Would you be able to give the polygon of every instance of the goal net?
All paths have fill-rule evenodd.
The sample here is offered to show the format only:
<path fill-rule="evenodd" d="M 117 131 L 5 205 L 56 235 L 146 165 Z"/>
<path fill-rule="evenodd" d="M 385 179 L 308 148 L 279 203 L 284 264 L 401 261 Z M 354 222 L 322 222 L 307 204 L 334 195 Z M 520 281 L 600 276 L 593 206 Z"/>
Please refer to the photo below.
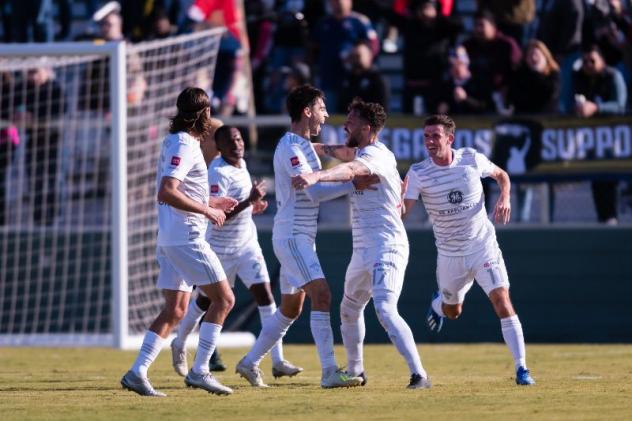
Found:
<path fill-rule="evenodd" d="M 211 30 L 167 39 L 137 44 L 110 43 L 104 44 L 80 43 L 3 45 L 0 70 L 0 345 L 135 346 L 134 337 L 142 334 L 162 307 L 162 296 L 154 285 L 158 269 L 155 261 L 156 215 L 155 170 L 161 142 L 168 130 L 168 118 L 174 114 L 177 95 L 186 85 L 210 89 L 222 30 Z"/>

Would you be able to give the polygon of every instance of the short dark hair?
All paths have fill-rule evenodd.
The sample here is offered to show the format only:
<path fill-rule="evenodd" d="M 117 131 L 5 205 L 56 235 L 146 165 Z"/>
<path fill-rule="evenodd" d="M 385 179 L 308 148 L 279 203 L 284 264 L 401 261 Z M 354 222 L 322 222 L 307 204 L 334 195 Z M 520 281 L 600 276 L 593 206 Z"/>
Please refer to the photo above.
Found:
<path fill-rule="evenodd" d="M 441 125 L 444 129 L 444 133 L 454 135 L 456 126 L 454 120 L 447 115 L 443 114 L 437 114 L 429 117 L 425 119 L 424 123 L 424 127 L 435 125 Z"/>
<path fill-rule="evenodd" d="M 371 130 L 373 133 L 377 133 L 384 127 L 387 116 L 383 106 L 378 103 L 370 102 L 365 102 L 360 98 L 356 96 L 348 107 L 348 113 L 355 112 L 371 126 Z"/>
<path fill-rule="evenodd" d="M 231 130 L 234 129 L 238 129 L 234 126 L 228 125 L 223 125 L 215 130 L 214 135 L 214 139 L 217 145 L 218 143 L 222 141 L 231 139 Z"/>
<path fill-rule="evenodd" d="M 490 10 L 486 9 L 478 9 L 474 15 L 474 19 L 477 20 L 481 19 L 489 21 L 492 25 L 496 26 L 496 20 L 495 16 Z"/>
<path fill-rule="evenodd" d="M 203 89 L 195 87 L 187 87 L 179 95 L 176 102 L 177 110 L 177 114 L 171 118 L 169 131 L 172 133 L 185 132 L 199 138 L 203 138 L 212 130 L 211 119 L 206 113 L 206 109 L 210 107 L 210 100 L 207 94 Z"/>
<path fill-rule="evenodd" d="M 582 55 L 588 54 L 594 52 L 596 52 L 599 56 L 603 58 L 603 54 L 601 48 L 596 44 L 592 43 L 590 44 L 584 45 L 582 49 Z"/>
<path fill-rule="evenodd" d="M 286 99 L 286 106 L 292 122 L 298 122 L 301 118 L 303 110 L 307 107 L 313 106 L 318 98 L 325 99 L 324 94 L 322 91 L 310 85 L 306 84 L 297 87 L 290 91 Z"/>

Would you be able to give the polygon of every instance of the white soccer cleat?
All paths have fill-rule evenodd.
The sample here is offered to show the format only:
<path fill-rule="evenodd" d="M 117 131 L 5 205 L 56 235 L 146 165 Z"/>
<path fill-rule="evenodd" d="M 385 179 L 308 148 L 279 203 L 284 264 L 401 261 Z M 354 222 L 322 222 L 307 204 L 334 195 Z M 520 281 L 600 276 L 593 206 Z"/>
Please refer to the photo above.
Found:
<path fill-rule="evenodd" d="M 123 388 L 134 392 L 142 396 L 157 397 L 163 397 L 168 396 L 161 392 L 155 390 L 152 386 L 148 378 L 144 378 L 137 375 L 132 371 L 130 369 L 123 377 L 120 382 Z"/>
<path fill-rule="evenodd" d="M 431 382 L 429 378 L 425 378 L 420 375 L 415 373 L 411 375 L 410 384 L 406 387 L 409 389 L 427 389 L 431 388 Z"/>
<path fill-rule="evenodd" d="M 272 370 L 273 378 L 277 378 L 285 376 L 292 377 L 298 374 L 303 371 L 303 368 L 294 365 L 286 360 L 283 360 L 273 365 Z"/>
<path fill-rule="evenodd" d="M 233 393 L 233 390 L 230 388 L 221 384 L 210 372 L 202 374 L 198 374 L 191 370 L 186 376 L 184 380 L 185 384 L 189 387 L 194 388 L 199 388 L 205 390 L 210 393 L 220 395 L 228 395 Z"/>
<path fill-rule="evenodd" d="M 360 377 L 355 377 L 349 376 L 346 372 L 341 369 L 337 368 L 330 370 L 324 374 L 321 380 L 321 388 L 330 388 L 353 387 L 360 386 L 364 380 Z"/>
<path fill-rule="evenodd" d="M 176 344 L 175 338 L 171 343 L 172 359 L 172 363 L 173 367 L 177 374 L 183 377 L 187 375 L 188 371 L 187 354 L 185 347 L 179 348 Z"/>
<path fill-rule="evenodd" d="M 265 388 L 270 387 L 263 382 L 262 373 L 261 369 L 257 366 L 250 366 L 246 365 L 243 358 L 237 364 L 235 372 L 239 374 L 244 378 L 254 387 L 258 387 Z"/>

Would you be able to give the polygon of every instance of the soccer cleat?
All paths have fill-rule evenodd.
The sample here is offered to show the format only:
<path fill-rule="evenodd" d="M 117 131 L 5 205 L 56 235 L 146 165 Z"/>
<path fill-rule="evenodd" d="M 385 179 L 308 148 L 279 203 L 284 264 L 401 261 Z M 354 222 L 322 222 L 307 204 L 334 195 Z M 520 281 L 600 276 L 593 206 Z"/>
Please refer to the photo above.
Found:
<path fill-rule="evenodd" d="M 148 378 L 143 378 L 137 375 L 132 371 L 130 370 L 123 376 L 120 382 L 123 388 L 137 393 L 142 396 L 157 397 L 163 397 L 168 396 L 161 392 L 155 390 L 150 383 Z"/>
<path fill-rule="evenodd" d="M 177 374 L 183 377 L 187 376 L 188 368 L 186 347 L 180 348 L 176 345 L 176 340 L 174 339 L 171 343 L 172 359 L 172 363 L 173 367 Z"/>
<path fill-rule="evenodd" d="M 228 395 L 233 393 L 233 390 L 230 388 L 221 384 L 211 373 L 198 374 L 191 370 L 187 375 L 184 380 L 185 384 L 189 387 L 194 388 L 199 388 L 205 390 L 210 393 L 220 395 Z"/>
<path fill-rule="evenodd" d="M 292 377 L 298 374 L 303 371 L 302 367 L 295 366 L 286 360 L 283 360 L 273 365 L 272 370 L 272 374 L 274 378 L 279 378 L 285 376 Z"/>
<path fill-rule="evenodd" d="M 216 349 L 211 356 L 209 363 L 209 370 L 212 372 L 220 372 L 225 371 L 227 367 L 226 366 L 222 360 L 220 355 L 218 351 Z"/>
<path fill-rule="evenodd" d="M 524 367 L 520 366 L 522 367 L 519 367 L 516 373 L 516 384 L 519 385 L 533 385 L 536 383 L 534 379 L 530 376 L 530 374 L 529 370 Z"/>
<path fill-rule="evenodd" d="M 422 377 L 420 374 L 415 373 L 411 375 L 409 386 L 408 384 L 407 388 L 410 389 L 427 389 L 431 388 L 431 383 L 430 379 Z"/>
<path fill-rule="evenodd" d="M 432 297 L 431 304 L 429 307 L 426 317 L 426 324 L 430 331 L 437 333 L 440 331 L 443 325 L 444 317 L 440 316 L 439 314 L 435 312 L 432 306 L 432 302 L 439 296 L 439 292 L 435 291 Z"/>
<path fill-rule="evenodd" d="M 341 369 L 336 368 L 335 370 L 331 370 L 323 375 L 323 377 L 321 380 L 321 387 L 324 388 L 355 387 L 361 385 L 363 381 L 362 377 L 357 376 L 355 377 L 349 376 L 346 372 Z"/>
<path fill-rule="evenodd" d="M 243 358 L 237 364 L 235 372 L 239 374 L 249 382 L 252 386 L 265 388 L 270 387 L 263 382 L 262 373 L 261 369 L 257 366 L 250 366 L 246 365 Z"/>

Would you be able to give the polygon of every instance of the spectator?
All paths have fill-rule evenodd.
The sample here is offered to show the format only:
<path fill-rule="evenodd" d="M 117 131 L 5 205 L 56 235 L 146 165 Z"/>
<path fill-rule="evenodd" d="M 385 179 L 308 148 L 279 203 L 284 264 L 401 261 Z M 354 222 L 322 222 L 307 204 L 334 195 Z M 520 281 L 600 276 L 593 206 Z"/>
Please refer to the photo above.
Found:
<path fill-rule="evenodd" d="M 441 114 L 479 114 L 493 111 L 493 104 L 490 90 L 472 75 L 469 68 L 469 58 L 464 47 L 460 46 L 450 55 L 450 66 L 448 79 L 435 92 L 431 97 L 430 106 L 430 112 Z"/>
<path fill-rule="evenodd" d="M 150 39 L 163 38 L 176 32 L 176 26 L 178 17 L 180 13 L 180 0 L 126 0 L 121 3 L 121 14 L 123 17 L 123 32 L 127 38 L 133 42 L 137 42 Z"/>
<path fill-rule="evenodd" d="M 572 88 L 571 82 L 574 63 L 580 55 L 580 49 L 582 41 L 582 25 L 584 18 L 584 0 L 549 0 L 544 4 L 537 37 L 549 48 L 555 59 L 560 65 L 561 69 L 560 108 L 562 112 L 572 112 L 573 107 Z"/>
<path fill-rule="evenodd" d="M 388 91 L 386 81 L 377 68 L 373 64 L 374 56 L 369 46 L 362 42 L 357 44 L 347 58 L 349 68 L 344 76 L 338 109 L 343 110 L 347 108 L 354 98 L 359 97 L 365 102 L 378 103 L 388 110 Z"/>
<path fill-rule="evenodd" d="M 402 108 L 405 113 L 415 113 L 415 102 L 428 102 L 432 91 L 436 89 L 437 81 L 442 78 L 449 66 L 448 59 L 448 54 L 463 26 L 459 20 L 448 18 L 438 14 L 436 2 L 432 0 L 413 0 L 410 4 L 411 15 L 405 16 L 392 12 L 387 15 L 390 21 L 401 31 L 404 42 L 403 50 L 404 70 L 404 88 Z M 423 110 L 417 110 L 417 114 L 421 114 Z"/>
<path fill-rule="evenodd" d="M 497 29 L 494 17 L 489 11 L 478 11 L 475 17 L 475 23 L 473 35 L 465 41 L 463 45 L 466 49 L 470 59 L 470 69 L 474 78 L 483 84 L 483 89 L 488 91 L 490 97 L 494 91 L 501 91 L 507 87 L 513 71 L 518 65 L 521 59 L 521 50 L 513 39 L 504 35 Z"/>
<path fill-rule="evenodd" d="M 627 38 L 632 33 L 632 17 L 626 13 L 620 0 L 604 0 L 593 3 L 587 10 L 586 21 L 584 27 L 584 44 L 594 43 L 597 44 L 602 52 L 606 64 L 623 71 L 623 62 L 624 54 L 629 42 Z"/>
<path fill-rule="evenodd" d="M 11 72 L 0 72 L 0 121 L 2 122 L 0 126 L 0 226 L 6 224 L 7 220 L 7 213 L 8 208 L 5 201 L 6 192 L 9 181 L 9 168 L 13 160 L 16 149 L 20 142 L 19 134 L 17 128 L 12 122 L 16 106 L 16 97 L 9 94 L 15 85 L 15 81 Z"/>
<path fill-rule="evenodd" d="M 621 73 L 617 70 L 606 65 L 602 54 L 597 45 L 592 45 L 585 49 L 582 55 L 582 67 L 573 73 L 573 90 L 575 97 L 575 112 L 579 117 L 586 118 L 602 115 L 615 115 L 624 113 L 627 96 L 627 90 Z M 592 181 L 592 188 L 593 198 L 599 221 L 611 225 L 617 224 L 617 181 Z"/>
<path fill-rule="evenodd" d="M 43 66 L 31 69 L 27 73 L 26 88 L 20 113 L 16 114 L 15 119 L 26 127 L 25 173 L 29 179 L 29 186 L 30 202 L 33 207 L 33 221 L 37 224 L 52 225 L 57 212 L 56 192 L 58 165 L 58 153 L 60 145 L 60 133 L 55 121 L 63 115 L 63 92 L 59 84 L 55 79 L 53 71 L 47 67 Z"/>
<path fill-rule="evenodd" d="M 536 0 L 477 0 L 478 10 L 489 10 L 494 16 L 500 31 L 504 34 L 514 39 L 520 46 L 524 45 L 526 40 L 530 38 L 530 29 L 535 17 L 536 7 Z"/>
<path fill-rule="evenodd" d="M 224 117 L 232 115 L 236 109 L 239 85 L 238 83 L 243 69 L 243 48 L 247 38 L 241 25 L 241 16 L 234 0 L 195 0 L 187 12 L 189 19 L 193 21 L 197 30 L 216 27 L 225 27 L 227 30 L 222 37 L 219 48 L 213 83 L 212 114 Z"/>
<path fill-rule="evenodd" d="M 317 23 L 311 36 L 312 46 L 315 55 L 317 64 L 320 88 L 324 91 L 328 109 L 332 112 L 342 111 L 337 109 L 338 101 L 338 95 L 342 86 L 340 75 L 344 74 L 343 62 L 350 53 L 354 45 L 361 41 L 368 42 L 374 54 L 378 54 L 379 44 L 376 32 L 367 17 L 352 11 L 352 0 L 328 0 L 332 13 L 324 17 Z"/>
<path fill-rule="evenodd" d="M 56 37 L 55 30 L 54 5 L 52 0 L 8 0 L 7 5 L 11 11 L 11 18 L 8 17 L 8 10 L 4 10 L 7 15 L 7 20 L 11 23 L 3 29 L 10 33 L 9 41 L 22 43 L 27 42 L 51 42 L 57 39 L 64 39 L 69 35 L 71 20 L 71 7 L 68 0 L 57 0 L 59 23 L 61 28 L 60 32 Z"/>
<path fill-rule="evenodd" d="M 560 81 L 559 67 L 548 48 L 541 41 L 531 40 L 527 46 L 525 55 L 509 86 L 507 97 L 510 113 L 522 114 L 545 113 L 555 113 L 558 108 Z"/>

